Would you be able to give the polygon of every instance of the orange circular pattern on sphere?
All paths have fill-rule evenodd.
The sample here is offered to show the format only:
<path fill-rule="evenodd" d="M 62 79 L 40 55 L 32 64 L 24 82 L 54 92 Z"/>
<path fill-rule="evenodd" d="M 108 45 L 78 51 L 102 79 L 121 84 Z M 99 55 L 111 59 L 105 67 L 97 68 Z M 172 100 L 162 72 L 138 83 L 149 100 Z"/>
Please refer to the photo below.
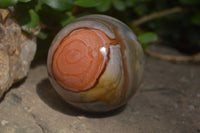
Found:
<path fill-rule="evenodd" d="M 92 87 L 96 82 L 105 67 L 109 48 L 108 48 L 111 41 L 102 31 L 95 29 L 77 29 L 72 32 L 67 36 L 66 36 L 57 48 L 55 52 L 53 57 L 52 70 L 54 77 L 57 81 L 64 89 L 77 92 L 86 90 Z"/>

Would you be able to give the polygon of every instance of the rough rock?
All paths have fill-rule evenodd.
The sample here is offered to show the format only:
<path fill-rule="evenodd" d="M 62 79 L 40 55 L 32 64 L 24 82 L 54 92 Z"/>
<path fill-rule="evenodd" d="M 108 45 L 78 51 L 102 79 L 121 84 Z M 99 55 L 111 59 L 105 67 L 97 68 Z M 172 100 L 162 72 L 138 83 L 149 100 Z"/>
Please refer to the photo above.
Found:
<path fill-rule="evenodd" d="M 7 9 L 0 9 L 0 98 L 2 97 L 3 93 L 7 91 L 10 88 L 12 84 L 24 78 L 27 74 L 28 73 L 30 64 L 33 59 L 36 49 L 35 37 L 26 35 L 26 34 L 22 32 L 20 27 L 17 23 L 12 16 L 12 12 L 11 12 Z"/>

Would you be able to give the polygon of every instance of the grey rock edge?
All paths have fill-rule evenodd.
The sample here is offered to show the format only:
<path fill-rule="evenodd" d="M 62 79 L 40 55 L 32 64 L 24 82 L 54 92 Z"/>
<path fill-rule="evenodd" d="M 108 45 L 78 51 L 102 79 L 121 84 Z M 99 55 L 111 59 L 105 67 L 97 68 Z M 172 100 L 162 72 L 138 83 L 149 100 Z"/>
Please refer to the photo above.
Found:
<path fill-rule="evenodd" d="M 26 35 L 26 34 L 22 32 L 20 27 L 12 17 L 12 13 L 9 10 L 5 9 L 0 9 L 0 99 L 4 93 L 5 92 L 12 86 L 12 84 L 24 78 L 27 74 L 29 70 L 30 64 L 34 57 L 36 50 L 36 41 L 35 37 Z"/>
<path fill-rule="evenodd" d="M 113 113 L 100 115 L 88 114 L 83 113 L 73 108 L 64 102 L 52 87 L 48 79 L 46 67 L 46 61 L 42 61 L 39 63 L 34 61 L 27 78 L 20 86 L 10 89 L 3 101 L 0 104 L 0 133 L 199 133 L 200 131 L 200 83 L 199 85 L 200 77 L 200 65 L 192 64 L 175 64 L 160 60 L 155 59 L 150 57 L 146 57 L 145 71 L 142 84 L 141 85 L 135 96 L 133 96 L 125 107 L 120 111 Z M 166 49 L 162 49 L 162 51 L 166 51 Z"/>

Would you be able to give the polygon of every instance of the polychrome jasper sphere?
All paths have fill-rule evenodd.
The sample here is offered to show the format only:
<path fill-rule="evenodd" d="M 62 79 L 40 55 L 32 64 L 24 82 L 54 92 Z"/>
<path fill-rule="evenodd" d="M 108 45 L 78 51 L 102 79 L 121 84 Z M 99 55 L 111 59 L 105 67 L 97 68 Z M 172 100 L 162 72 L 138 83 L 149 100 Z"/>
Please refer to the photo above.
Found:
<path fill-rule="evenodd" d="M 102 112 L 113 110 L 125 104 L 132 95 L 134 94 L 140 83 L 143 71 L 144 57 L 142 48 L 133 32 L 128 26 L 116 19 L 105 15 L 91 15 L 82 17 L 64 27 L 55 37 L 49 50 L 47 64 L 50 81 L 57 92 L 65 101 L 72 105 L 87 111 Z"/>

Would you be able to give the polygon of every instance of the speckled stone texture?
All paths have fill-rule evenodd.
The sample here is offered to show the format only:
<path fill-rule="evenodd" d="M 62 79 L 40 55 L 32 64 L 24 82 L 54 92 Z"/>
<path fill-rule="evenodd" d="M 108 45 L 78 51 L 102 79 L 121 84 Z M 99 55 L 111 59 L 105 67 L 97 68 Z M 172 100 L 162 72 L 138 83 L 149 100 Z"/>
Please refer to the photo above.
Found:
<path fill-rule="evenodd" d="M 200 64 L 175 64 L 149 57 L 146 57 L 146 61 L 145 72 L 142 84 L 141 85 L 135 96 L 132 97 L 126 106 L 116 111 L 105 114 L 94 114 L 81 112 L 65 103 L 55 91 L 49 82 L 47 73 L 45 60 L 40 62 L 34 61 L 27 79 L 13 87 L 6 95 L 0 104 L 0 133 L 200 133 Z M 166 51 L 166 49 L 160 49 L 160 51 Z"/>
<path fill-rule="evenodd" d="M 30 64 L 33 59 L 36 49 L 35 37 L 28 36 L 24 33 L 22 32 L 20 27 L 12 17 L 12 12 L 6 9 L 0 9 L 0 98 L 2 97 L 3 93 L 7 91 L 11 86 L 14 83 L 24 78 L 27 74 L 28 73 Z"/>

